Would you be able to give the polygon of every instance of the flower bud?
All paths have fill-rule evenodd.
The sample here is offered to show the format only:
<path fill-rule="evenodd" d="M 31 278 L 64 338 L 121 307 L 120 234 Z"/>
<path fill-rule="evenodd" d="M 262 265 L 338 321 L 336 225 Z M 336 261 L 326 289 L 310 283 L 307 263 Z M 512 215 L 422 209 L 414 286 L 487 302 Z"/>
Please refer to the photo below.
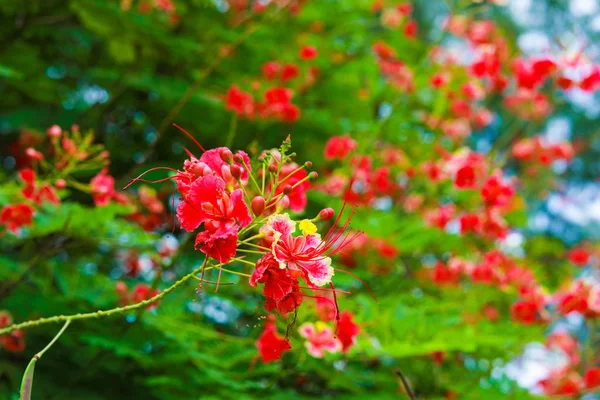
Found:
<path fill-rule="evenodd" d="M 227 148 L 222 148 L 220 151 L 220 156 L 222 160 L 229 163 L 233 157 L 233 153 Z"/>
<path fill-rule="evenodd" d="M 264 210 L 265 206 L 265 199 L 261 196 L 257 196 L 252 200 L 251 205 L 251 207 L 253 212 L 256 216 L 261 215 Z"/>
<path fill-rule="evenodd" d="M 30 147 L 26 149 L 25 154 L 30 158 L 34 160 L 38 160 L 40 161 L 44 159 L 43 154 L 31 147 Z"/>
<path fill-rule="evenodd" d="M 53 125 L 49 128 L 48 128 L 46 132 L 48 136 L 55 139 L 61 136 L 62 132 L 62 129 L 57 125 Z"/>
<path fill-rule="evenodd" d="M 64 189 L 67 185 L 66 181 L 63 179 L 58 179 L 57 181 L 56 179 L 54 186 L 59 189 Z"/>
<path fill-rule="evenodd" d="M 233 157 L 234 161 L 238 162 L 239 163 L 243 163 L 243 158 L 241 154 L 235 154 Z"/>
<path fill-rule="evenodd" d="M 231 174 L 236 180 L 240 179 L 242 172 L 242 168 L 235 164 L 231 166 L 230 170 Z"/>
<path fill-rule="evenodd" d="M 318 173 L 314 171 L 309 174 L 309 175 L 311 179 L 314 179 L 318 178 Z"/>
<path fill-rule="evenodd" d="M 293 188 L 292 186 L 288 184 L 283 187 L 283 192 L 285 195 L 289 195 L 293 190 Z"/>
<path fill-rule="evenodd" d="M 273 164 L 271 164 L 268 169 L 269 169 L 269 172 L 274 173 L 276 173 L 278 169 L 277 165 Z"/>
<path fill-rule="evenodd" d="M 118 281 L 116 284 L 116 292 L 122 295 L 123 295 L 127 294 L 128 290 L 126 284 L 122 281 Z"/>
<path fill-rule="evenodd" d="M 108 159 L 110 157 L 110 153 L 107 151 L 105 150 L 100 153 L 100 154 L 103 158 Z"/>
<path fill-rule="evenodd" d="M 305 167 L 308 168 L 312 168 L 312 164 L 313 165 L 311 161 L 306 161 L 305 163 Z"/>
<path fill-rule="evenodd" d="M 74 123 L 71 127 L 71 131 L 74 132 L 79 132 L 80 128 L 79 125 L 75 124 Z"/>
<path fill-rule="evenodd" d="M 331 220 L 334 216 L 335 214 L 335 210 L 334 212 L 333 208 L 324 208 L 326 209 L 322 209 L 319 213 L 318 216 L 320 220 L 325 221 Z"/>
<path fill-rule="evenodd" d="M 290 202 L 289 197 L 287 196 L 283 196 L 278 202 L 276 208 L 276 212 L 279 213 L 289 208 Z"/>

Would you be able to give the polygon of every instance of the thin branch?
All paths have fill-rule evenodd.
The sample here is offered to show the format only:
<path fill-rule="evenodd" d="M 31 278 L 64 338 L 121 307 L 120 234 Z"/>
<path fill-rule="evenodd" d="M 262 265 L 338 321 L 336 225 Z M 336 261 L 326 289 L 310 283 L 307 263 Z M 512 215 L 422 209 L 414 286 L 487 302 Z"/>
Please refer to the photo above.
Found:
<path fill-rule="evenodd" d="M 0 330 L 0 335 L 8 334 L 16 330 L 43 325 L 51 323 L 55 323 L 105 317 L 113 315 L 120 314 L 147 306 L 160 300 L 168 294 L 172 292 L 180 286 L 202 271 L 204 264 L 202 266 L 197 268 L 193 271 L 176 282 L 171 286 L 152 298 L 134 304 L 107 310 L 100 310 L 95 312 L 80 314 L 55 316 L 33 320 L 9 326 Z"/>
<path fill-rule="evenodd" d="M 416 396 L 412 390 L 408 382 L 400 370 L 401 369 L 396 369 L 395 372 L 400 378 L 407 394 L 411 400 L 417 400 Z"/>

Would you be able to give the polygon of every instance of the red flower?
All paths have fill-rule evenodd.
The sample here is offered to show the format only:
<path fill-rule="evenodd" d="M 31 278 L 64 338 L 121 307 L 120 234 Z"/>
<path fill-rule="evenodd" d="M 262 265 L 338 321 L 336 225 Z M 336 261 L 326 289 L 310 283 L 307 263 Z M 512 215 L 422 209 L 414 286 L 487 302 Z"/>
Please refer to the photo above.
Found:
<path fill-rule="evenodd" d="M 503 178 L 501 172 L 496 172 L 488 178 L 488 179 L 481 188 L 481 194 L 484 200 L 488 205 L 497 206 L 503 206 L 508 205 L 514 193 L 514 189 L 512 185 Z"/>
<path fill-rule="evenodd" d="M 149 285 L 142 283 L 137 284 L 132 290 L 129 294 L 126 284 L 122 281 L 118 281 L 115 288 L 120 298 L 120 303 L 123 305 L 136 304 L 143 301 L 148 300 L 154 297 L 160 293 L 160 291 L 156 289 L 151 288 Z M 156 301 L 146 307 L 150 310 L 156 308 L 161 301 Z"/>
<path fill-rule="evenodd" d="M 202 175 L 213 174 L 221 178 L 228 185 L 235 187 L 239 186 L 237 179 L 232 173 L 232 167 L 237 166 L 241 171 L 239 178 L 240 180 L 245 181 L 249 179 L 249 173 L 251 172 L 250 159 L 247 153 L 241 150 L 236 153 L 234 157 L 231 151 L 226 147 L 214 148 L 203 153 L 199 160 L 196 168 L 201 167 L 205 169 Z M 228 156 L 229 160 L 223 160 Z M 210 170 L 210 173 L 206 168 L 207 166 Z"/>
<path fill-rule="evenodd" d="M 104 169 L 93 178 L 92 178 L 90 182 L 92 194 L 96 206 L 106 206 L 115 195 L 114 182 L 114 178 L 107 174 L 107 170 L 105 167 Z"/>
<path fill-rule="evenodd" d="M 511 306 L 511 312 L 513 320 L 520 322 L 526 325 L 530 325 L 535 323 L 538 318 L 538 306 L 535 302 L 528 300 L 522 300 L 515 303 Z"/>
<path fill-rule="evenodd" d="M 222 233 L 229 231 L 232 227 L 237 226 L 246 227 L 252 219 L 247 206 L 243 199 L 243 193 L 241 189 L 234 190 L 230 195 L 226 190 L 226 184 L 220 177 L 209 175 L 197 179 L 191 184 L 189 193 L 184 197 L 184 201 L 177 207 L 177 216 L 183 228 L 190 232 L 198 228 L 201 224 L 205 222 L 205 229 L 213 232 Z"/>
<path fill-rule="evenodd" d="M 262 67 L 262 70 L 263 74 L 267 80 L 274 80 L 282 69 L 282 65 L 279 62 L 275 61 L 265 63 Z"/>
<path fill-rule="evenodd" d="M 302 303 L 303 297 L 297 279 L 292 276 L 287 268 L 280 268 L 279 264 L 271 253 L 268 253 L 256 262 L 256 268 L 251 277 L 249 282 L 251 286 L 256 287 L 258 283 L 264 283 L 264 289 L 263 293 L 267 300 L 265 307 L 268 311 L 276 309 L 283 315 L 294 310 Z"/>
<path fill-rule="evenodd" d="M 439 206 L 439 208 L 426 211 L 424 216 L 426 221 L 428 225 L 436 227 L 440 229 L 444 229 L 449 222 L 454 218 L 455 208 L 454 204 L 447 204 L 445 205 Z"/>
<path fill-rule="evenodd" d="M 0 336 L 0 346 L 4 347 L 7 351 L 14 352 L 21 352 L 25 349 L 24 334 L 22 330 L 17 330 L 8 334 Z M 11 314 L 5 311 L 0 311 L 0 328 L 6 327 L 12 324 L 13 320 Z"/>
<path fill-rule="evenodd" d="M 408 38 L 415 38 L 417 33 L 417 22 L 414 20 L 410 20 L 405 24 L 404 29 L 404 35 Z"/>
<path fill-rule="evenodd" d="M 260 104 L 259 107 L 261 111 L 261 116 L 264 118 L 277 118 L 287 122 L 294 122 L 300 117 L 300 111 L 298 107 L 290 102 L 294 92 L 290 89 L 277 87 L 268 90 L 264 92 L 265 103 Z"/>
<path fill-rule="evenodd" d="M 225 104 L 226 109 L 232 111 L 236 112 L 239 116 L 243 116 L 252 117 L 254 114 L 254 109 L 255 109 L 253 96 L 250 93 L 240 90 L 237 85 L 231 85 L 226 95 Z"/>
<path fill-rule="evenodd" d="M 565 315 L 573 312 L 577 312 L 581 314 L 586 314 L 590 310 L 589 306 L 587 293 L 582 293 L 582 290 L 578 289 L 574 289 L 571 293 L 567 293 L 560 297 L 558 307 L 558 311 Z"/>
<path fill-rule="evenodd" d="M 299 75 L 299 67 L 293 64 L 286 64 L 285 66 L 284 64 L 281 74 L 281 79 L 284 83 L 295 78 Z"/>
<path fill-rule="evenodd" d="M 600 367 L 596 367 L 588 369 L 585 373 L 584 378 L 585 386 L 589 389 L 596 388 L 600 386 Z"/>
<path fill-rule="evenodd" d="M 570 261 L 574 264 L 578 266 L 584 266 L 589 263 L 590 257 L 590 253 L 586 250 L 584 248 L 578 247 L 580 248 L 575 248 L 570 250 L 568 254 L 568 257 Z"/>
<path fill-rule="evenodd" d="M 478 232 L 481 226 L 481 220 L 478 214 L 463 214 L 459 219 L 461 233 L 464 234 L 470 232 Z"/>
<path fill-rule="evenodd" d="M 5 206 L 0 212 L 0 223 L 6 226 L 8 230 L 16 234 L 21 227 L 31 225 L 33 220 L 34 211 L 32 207 L 25 203 Z"/>
<path fill-rule="evenodd" d="M 289 340 L 278 335 L 277 332 L 273 316 L 270 315 L 262 333 L 257 340 L 256 345 L 263 362 L 267 363 L 279 360 L 282 354 L 292 349 Z"/>
<path fill-rule="evenodd" d="M 439 285 L 454 285 L 458 283 L 460 278 L 460 270 L 453 268 L 447 267 L 441 262 L 437 262 L 433 272 L 432 278 L 433 282 Z"/>
<path fill-rule="evenodd" d="M 600 67 L 595 66 L 593 70 L 584 78 L 580 81 L 579 86 L 582 90 L 591 92 L 597 90 L 600 86 Z"/>
<path fill-rule="evenodd" d="M 346 352 L 355 342 L 356 336 L 360 333 L 360 329 L 358 325 L 353 321 L 353 314 L 347 311 L 341 312 L 340 318 L 337 324 L 337 337 L 342 345 L 342 352 Z"/>
<path fill-rule="evenodd" d="M 317 49 L 313 46 L 305 46 L 301 48 L 299 53 L 299 57 L 304 60 L 311 60 L 317 57 L 318 53 Z"/>
<path fill-rule="evenodd" d="M 325 146 L 325 159 L 330 160 L 337 159 L 342 160 L 346 158 L 350 153 L 357 149 L 357 142 L 347 135 L 342 136 L 338 136 L 330 138 L 327 142 Z"/>
<path fill-rule="evenodd" d="M 220 177 L 209 175 L 197 179 L 191 184 L 189 192 L 177 209 L 177 216 L 183 228 L 188 231 L 194 231 L 203 223 L 205 230 L 196 236 L 195 247 L 222 263 L 228 262 L 231 256 L 235 256 L 238 228 L 247 226 L 252 220 L 249 210 L 243 199 L 243 193 L 241 189 L 234 190 L 230 195 L 226 190 L 226 184 Z"/>

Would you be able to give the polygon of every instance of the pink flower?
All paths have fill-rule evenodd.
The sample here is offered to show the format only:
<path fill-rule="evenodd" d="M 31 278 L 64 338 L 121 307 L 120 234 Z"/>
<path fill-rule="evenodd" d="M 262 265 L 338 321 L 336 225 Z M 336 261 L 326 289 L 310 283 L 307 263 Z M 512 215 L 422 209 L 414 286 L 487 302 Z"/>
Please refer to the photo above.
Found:
<path fill-rule="evenodd" d="M 90 182 L 92 194 L 96 206 L 106 206 L 115 195 L 114 182 L 114 178 L 107 174 L 107 170 L 105 167 L 101 172 L 96 175 Z"/>
<path fill-rule="evenodd" d="M 299 334 L 303 337 L 307 339 L 305 345 L 310 355 L 316 358 L 322 358 L 325 356 L 325 352 L 334 353 L 340 352 L 342 350 L 343 346 L 339 339 L 336 338 L 333 331 L 328 326 L 320 326 L 320 323 L 315 324 L 309 323 L 305 323 L 299 327 Z"/>
<path fill-rule="evenodd" d="M 328 244 L 321 240 L 320 236 L 311 234 L 298 236 L 292 236 L 296 229 L 296 223 L 290 219 L 287 214 L 275 214 L 269 218 L 265 228 L 267 232 L 272 231 L 275 239 L 272 245 L 272 251 L 274 258 L 279 264 L 280 268 L 288 268 L 293 276 L 297 277 L 302 276 L 309 285 L 315 287 L 322 286 L 330 283 L 334 272 L 331 266 L 331 258 L 323 255 L 328 248 Z"/>

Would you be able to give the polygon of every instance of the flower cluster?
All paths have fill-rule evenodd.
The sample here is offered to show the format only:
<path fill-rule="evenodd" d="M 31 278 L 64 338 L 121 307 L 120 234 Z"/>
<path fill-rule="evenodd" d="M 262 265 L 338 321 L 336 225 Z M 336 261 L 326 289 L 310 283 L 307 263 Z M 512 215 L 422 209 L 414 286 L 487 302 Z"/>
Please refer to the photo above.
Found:
<path fill-rule="evenodd" d="M 343 220 L 344 205 L 324 236 L 319 235 L 317 225 L 334 219 L 334 209 L 324 208 L 315 218 L 296 221 L 289 212 L 303 212 L 307 204 L 306 192 L 310 186 L 310 180 L 318 177 L 315 172 L 308 173 L 311 163 L 298 164 L 294 162 L 295 154 L 289 152 L 291 143 L 288 137 L 281 148 L 261 152 L 254 163 L 244 151 L 233 152 L 225 147 L 207 150 L 197 143 L 203 153 L 199 158 L 190 153 L 181 170 L 170 170 L 175 173 L 169 178 L 175 182 L 180 199 L 176 212 L 177 219 L 184 230 L 195 233 L 195 248 L 206 254 L 205 267 L 211 258 L 220 270 L 217 282 L 204 280 L 204 272 L 200 281 L 219 284 L 221 273 L 225 264 L 235 262 L 253 266 L 252 274 L 234 273 L 249 277 L 250 287 L 262 287 L 266 311 L 276 311 L 284 317 L 293 312 L 295 316 L 306 297 L 319 297 L 322 291 L 333 293 L 335 329 L 340 333 L 335 341 L 340 350 L 347 351 L 358 331 L 350 313 L 339 313 L 336 294 L 346 292 L 335 289 L 331 280 L 335 271 L 331 258 L 361 237 L 361 233 L 350 231 L 349 226 L 353 213 Z M 275 360 L 291 347 L 288 338 L 281 338 L 277 333 L 273 315 L 266 322 L 264 331 L 256 344 L 265 363 Z M 117 287 L 124 304 L 136 297 L 146 299 L 156 294 L 143 284 L 138 285 L 130 295 L 122 281 Z M 128 251 L 123 258 L 129 276 L 137 276 L 141 269 L 139 256 Z M 141 181 L 144 173 L 130 183 Z M 247 257 L 257 257 L 251 262 Z"/>
<path fill-rule="evenodd" d="M 319 72 L 318 67 L 308 64 L 317 58 L 318 52 L 315 47 L 306 45 L 301 48 L 298 55 L 300 65 L 292 62 L 286 63 L 276 60 L 265 63 L 262 67 L 263 83 L 259 79 L 252 81 L 250 91 L 241 90 L 237 85 L 231 85 L 225 96 L 225 109 L 235 112 L 238 116 L 251 119 L 258 118 L 266 120 L 275 120 L 292 123 L 298 120 L 300 116 L 300 108 L 291 101 L 296 92 L 303 93 L 316 82 Z M 268 87 L 263 90 L 263 85 Z M 301 81 L 297 78 L 303 77 Z"/>
<path fill-rule="evenodd" d="M 133 288 L 129 292 L 127 285 L 122 281 L 118 281 L 116 284 L 115 289 L 119 297 L 119 301 L 121 305 L 126 306 L 126 305 L 138 303 L 142 301 L 151 299 L 160 293 L 160 291 L 152 288 L 146 284 L 142 283 L 139 283 Z M 150 310 L 154 309 L 161 303 L 157 301 L 146 307 Z"/>

